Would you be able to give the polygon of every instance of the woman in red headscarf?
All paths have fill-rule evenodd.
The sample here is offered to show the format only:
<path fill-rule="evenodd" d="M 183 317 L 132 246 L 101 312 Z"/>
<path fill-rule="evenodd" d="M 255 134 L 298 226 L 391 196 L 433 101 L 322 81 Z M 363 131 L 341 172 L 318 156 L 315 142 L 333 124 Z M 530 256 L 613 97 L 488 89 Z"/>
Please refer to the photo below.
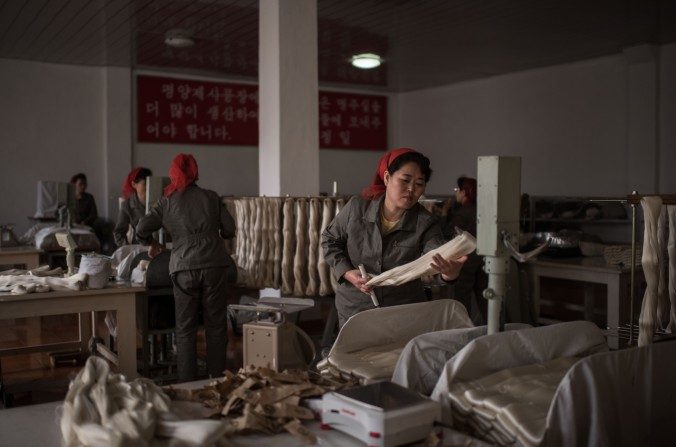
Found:
<path fill-rule="evenodd" d="M 146 178 L 152 175 L 152 171 L 144 167 L 136 167 L 129 172 L 122 186 L 122 196 L 124 200 L 119 211 L 115 227 L 113 231 L 115 242 L 118 247 L 129 244 L 134 244 L 139 243 L 134 233 L 129 239 L 128 234 L 131 228 L 133 234 L 136 226 L 141 217 L 145 216 L 146 208 Z"/>
<path fill-rule="evenodd" d="M 361 197 L 353 197 L 322 234 L 322 245 L 326 260 L 339 283 L 336 292 L 336 304 L 340 327 L 354 314 L 374 307 L 369 295 L 371 290 L 365 286 L 367 280 L 361 277 L 358 267 L 362 263 L 368 273 L 377 274 L 412 261 L 445 242 L 441 229 L 436 219 L 418 203 L 432 174 L 429 158 L 408 147 L 386 152 L 381 158 L 371 184 L 362 191 Z M 374 290 L 381 306 L 388 306 L 423 301 L 425 297 L 421 280 L 417 280 L 394 287 L 381 287 Z M 448 260 L 436 255 L 432 265 L 447 282 L 457 278 L 465 258 Z"/>
<path fill-rule="evenodd" d="M 209 375 L 213 377 L 221 376 L 226 366 L 227 326 L 226 284 L 229 270 L 233 265 L 222 240 L 234 237 L 235 226 L 233 219 L 216 193 L 199 187 L 196 183 L 198 179 L 198 167 L 193 155 L 179 154 L 173 159 L 169 174 L 171 182 L 165 189 L 165 194 L 137 224 L 137 237 L 143 242 L 152 244 L 148 256 L 155 257 L 162 248 L 151 240 L 153 232 L 163 227 L 171 234 L 173 244 L 169 264 L 169 268 L 174 287 L 176 322 L 178 369 L 179 379 L 183 381 L 194 379 L 197 374 L 196 351 L 196 337 L 198 322 L 198 309 L 203 311 L 207 350 L 207 367 Z"/>

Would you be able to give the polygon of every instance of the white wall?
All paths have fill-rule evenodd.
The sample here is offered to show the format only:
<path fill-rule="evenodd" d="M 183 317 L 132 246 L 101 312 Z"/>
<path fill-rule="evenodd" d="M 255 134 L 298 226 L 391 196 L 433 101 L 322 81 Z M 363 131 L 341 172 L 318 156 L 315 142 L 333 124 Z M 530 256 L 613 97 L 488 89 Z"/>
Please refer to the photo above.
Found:
<path fill-rule="evenodd" d="M 476 176 L 476 156 L 481 155 L 517 155 L 522 157 L 522 191 L 539 195 L 624 195 L 632 190 L 627 171 L 633 167 L 626 163 L 626 88 L 624 55 L 618 55 L 558 66 L 526 71 L 426 90 L 401 94 L 399 100 L 399 138 L 401 144 L 418 148 L 431 158 L 435 173 L 427 191 L 432 194 L 449 193 L 459 175 L 464 174 Z"/>
<path fill-rule="evenodd" d="M 672 44 L 661 47 L 661 58 L 659 110 L 659 143 L 660 149 L 658 162 L 659 166 L 659 180 L 660 192 L 664 194 L 676 194 L 676 75 L 676 44 Z"/>
<path fill-rule="evenodd" d="M 104 147 L 102 124 L 104 118 L 103 81 L 103 69 L 99 68 L 59 65 L 14 60 L 0 59 L 0 148 L 0 175 L 2 186 L 0 197 L 0 223 L 16 223 L 17 234 L 21 234 L 31 225 L 27 218 L 35 213 L 37 180 L 69 181 L 71 175 L 82 171 L 89 177 L 89 189 L 99 204 L 104 203 L 103 167 Z"/>

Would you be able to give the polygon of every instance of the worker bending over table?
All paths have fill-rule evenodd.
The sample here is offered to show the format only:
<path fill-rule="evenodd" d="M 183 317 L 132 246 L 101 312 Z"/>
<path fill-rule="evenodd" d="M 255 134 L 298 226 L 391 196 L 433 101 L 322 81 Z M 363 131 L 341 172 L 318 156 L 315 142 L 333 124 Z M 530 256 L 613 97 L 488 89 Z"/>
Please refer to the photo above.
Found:
<path fill-rule="evenodd" d="M 326 260 L 339 283 L 336 292 L 336 305 L 340 327 L 355 313 L 375 307 L 370 297 L 371 289 L 365 286 L 369 278 L 363 278 L 358 267 L 362 263 L 368 273 L 378 274 L 417 259 L 422 255 L 446 243 L 436 218 L 418 203 L 432 174 L 429 158 L 411 148 L 399 148 L 386 153 L 381 157 L 371 185 L 363 190 L 361 196 L 353 197 L 322 234 L 322 246 Z M 399 286 L 380 287 L 374 290 L 381 307 L 424 301 L 425 297 L 422 281 L 418 279 Z M 466 258 L 445 259 L 438 254 L 431 265 L 448 282 L 456 279 Z"/>
<path fill-rule="evenodd" d="M 201 305 L 203 311 L 207 350 L 207 369 L 211 377 L 221 376 L 226 366 L 227 326 L 226 281 L 229 256 L 226 251 L 223 240 L 234 236 L 235 227 L 233 219 L 215 192 L 201 188 L 195 183 L 198 178 L 198 167 L 193 155 L 179 154 L 173 159 L 169 174 L 171 182 L 165 189 L 164 195 L 138 223 L 136 233 L 140 242 L 151 245 L 148 255 L 152 258 L 162 250 L 161 246 L 153 240 L 152 234 L 163 226 L 171 236 L 173 243 L 169 268 L 174 287 L 176 322 L 178 376 L 181 381 L 193 380 L 197 374 L 196 349 L 196 335 L 198 324 L 198 310 Z"/>
<path fill-rule="evenodd" d="M 135 233 L 135 228 L 139 221 L 146 213 L 146 178 L 152 175 L 152 171 L 144 167 L 136 167 L 126 176 L 122 189 L 122 196 L 125 200 L 119 211 L 115 227 L 113 232 L 115 243 L 118 247 L 130 244 L 137 244 L 138 240 Z M 134 234 L 129 241 L 127 237 L 130 227 Z"/>

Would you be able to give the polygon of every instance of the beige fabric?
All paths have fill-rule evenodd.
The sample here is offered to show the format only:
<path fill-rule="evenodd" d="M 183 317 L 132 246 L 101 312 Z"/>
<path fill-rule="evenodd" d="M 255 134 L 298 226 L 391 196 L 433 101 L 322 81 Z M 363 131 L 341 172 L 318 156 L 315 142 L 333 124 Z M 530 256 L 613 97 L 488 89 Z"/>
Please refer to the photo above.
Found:
<path fill-rule="evenodd" d="M 308 204 L 307 200 L 303 198 L 299 198 L 296 203 L 296 241 L 295 254 L 293 262 L 293 269 L 294 285 L 293 292 L 295 296 L 304 296 L 307 286 L 307 271 L 308 235 L 307 226 L 308 228 Z"/>
<path fill-rule="evenodd" d="M 384 286 L 394 286 L 406 283 L 419 278 L 425 275 L 432 274 L 436 272 L 430 265 L 433 261 L 433 257 L 438 253 L 446 259 L 459 258 L 474 251 L 476 247 L 476 239 L 469 233 L 463 230 L 463 233 L 441 246 L 428 252 L 416 260 L 392 269 L 372 278 L 366 285 L 371 287 Z"/>
<path fill-rule="evenodd" d="M 222 421 L 206 420 L 180 421 L 171 411 L 169 397 L 149 379 L 139 379 L 129 382 L 120 374 L 111 373 L 108 365 L 102 358 L 90 357 L 84 367 L 71 383 L 62 407 L 60 424 L 64 445 L 68 447 L 75 446 L 152 446 L 169 445 L 177 447 L 184 446 L 220 446 L 227 427 Z"/>
<path fill-rule="evenodd" d="M 274 243 L 273 258 L 272 257 L 273 267 L 273 288 L 280 289 L 282 284 L 281 268 L 282 256 L 282 235 L 281 237 L 282 230 L 281 226 L 282 218 L 281 214 L 282 200 L 278 198 L 274 198 L 272 201 L 273 211 L 271 215 L 272 230 Z"/>
<path fill-rule="evenodd" d="M 325 259 L 323 250 L 320 244 L 318 244 L 317 249 L 319 284 L 320 282 L 319 293 L 320 296 L 326 296 L 333 293 L 333 289 L 331 283 L 330 269 Z M 331 221 L 333 213 L 333 201 L 329 198 L 323 199 L 322 210 L 322 216 L 319 234 L 322 234 Z"/>
<path fill-rule="evenodd" d="M 288 198 L 284 201 L 283 216 L 283 254 L 281 267 L 282 279 L 282 293 L 289 295 L 293 293 L 294 288 L 293 261 L 295 253 L 295 246 L 296 242 L 295 233 L 295 226 L 294 199 Z"/>
<path fill-rule="evenodd" d="M 452 403 L 455 428 L 469 428 L 482 438 L 500 445 L 510 445 L 514 443 L 524 446 L 532 446 L 539 445 L 544 436 L 546 426 L 545 421 L 557 388 L 567 372 L 579 359 L 575 357 L 562 357 L 542 363 L 538 363 L 506 369 L 475 380 L 453 384 L 448 392 Z"/>
<path fill-rule="evenodd" d="M 13 294 L 20 295 L 31 293 L 41 293 L 48 292 L 53 290 L 58 291 L 80 291 L 85 289 L 88 277 L 86 273 L 80 273 L 64 278 L 44 276 L 24 275 L 6 275 L 0 276 L 0 291 L 9 292 Z"/>
<path fill-rule="evenodd" d="M 434 301 L 379 308 L 363 311 L 351 317 L 342 328 L 327 358 L 320 362 L 318 367 L 323 373 L 330 374 L 334 371 L 338 371 L 340 375 L 355 376 L 365 383 L 391 378 L 400 353 L 409 341 L 420 334 L 448 329 L 473 327 L 464 305 L 454 300 L 436 300 Z"/>
<path fill-rule="evenodd" d="M 334 220 L 341 210 L 345 205 L 345 200 L 341 198 L 336 200 L 335 207 L 335 211 L 333 217 Z M 331 270 L 329 266 L 329 275 L 331 283 L 331 287 L 334 292 L 338 289 L 338 282 L 335 277 L 335 275 L 331 274 Z M 320 244 L 320 251 L 324 252 Z M 325 231 L 322 231 L 322 235 L 323 233 Z"/>
<path fill-rule="evenodd" d="M 257 283 L 258 287 L 263 288 L 268 283 L 267 280 L 269 275 L 268 270 L 268 262 L 267 262 L 269 247 L 269 231 L 268 202 L 267 198 L 262 198 L 257 200 L 257 212 L 259 220 L 258 230 L 260 239 L 260 251 L 258 252 L 257 273 L 258 282 Z"/>
<path fill-rule="evenodd" d="M 445 424 L 453 425 L 452 406 L 449 394 L 451 387 L 459 383 L 478 379 L 506 369 L 537 363 L 543 363 L 561 357 L 581 357 L 609 350 L 602 331 L 594 323 L 583 321 L 576 321 L 546 326 L 498 333 L 481 337 L 470 342 L 447 362 L 441 375 L 431 395 L 432 399 L 439 401 L 442 405 L 442 420 Z"/>
<path fill-rule="evenodd" d="M 670 303 L 670 318 L 668 327 L 668 331 L 672 333 L 676 332 L 676 205 L 668 205 L 667 209 L 669 221 L 669 231 L 667 247 L 669 262 L 669 267 L 668 292 Z"/>
<path fill-rule="evenodd" d="M 638 342 L 639 346 L 644 346 L 651 342 L 657 326 L 658 291 L 659 277 L 659 260 L 658 255 L 659 251 L 658 234 L 657 228 L 662 202 L 661 197 L 651 196 L 641 198 L 641 204 L 644 215 L 644 234 L 642 260 L 643 271 L 647 286 L 643 299 L 639 321 L 639 337 Z"/>
<path fill-rule="evenodd" d="M 308 244 L 308 281 L 305 296 L 317 296 L 319 292 L 319 288 L 320 284 L 318 268 L 318 259 L 317 255 L 319 244 L 320 215 L 321 217 L 320 202 L 318 198 L 311 198 L 309 202 Z"/>

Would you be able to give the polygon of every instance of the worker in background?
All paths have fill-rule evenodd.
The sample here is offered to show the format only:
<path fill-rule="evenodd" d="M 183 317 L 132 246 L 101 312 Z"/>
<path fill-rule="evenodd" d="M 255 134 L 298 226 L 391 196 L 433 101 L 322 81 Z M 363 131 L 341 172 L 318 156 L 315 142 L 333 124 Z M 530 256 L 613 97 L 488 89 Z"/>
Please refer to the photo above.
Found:
<path fill-rule="evenodd" d="M 93 226 L 98 217 L 96 204 L 93 196 L 86 192 L 87 186 L 87 176 L 83 173 L 79 173 L 72 176 L 70 183 L 75 186 L 76 209 L 75 216 L 71 216 L 74 224 Z"/>
<path fill-rule="evenodd" d="M 120 208 L 115 226 L 113 232 L 115 242 L 118 247 L 129 244 L 137 244 L 138 241 L 134 232 L 140 218 L 146 214 L 146 178 L 152 175 L 152 171 L 144 167 L 136 167 L 126 176 L 122 189 L 122 196 L 125 200 Z M 126 237 L 131 228 L 133 234 L 131 238 Z"/>
<path fill-rule="evenodd" d="M 475 252 L 471 252 L 455 283 L 454 290 L 455 299 L 462 302 L 471 314 L 471 305 L 473 295 L 478 309 L 481 324 L 485 324 L 487 316 L 487 302 L 482 295 L 483 291 L 487 286 L 487 276 L 483 269 L 483 258 Z M 476 237 L 477 217 L 477 181 L 473 178 L 462 176 L 457 179 L 457 186 L 454 190 L 456 200 L 454 206 L 448 211 L 444 232 L 446 237 L 452 237 L 456 228 L 469 232 Z"/>
<path fill-rule="evenodd" d="M 401 148 L 385 153 L 380 160 L 371 185 L 364 189 L 361 196 L 353 197 L 322 234 L 322 246 L 326 260 L 339 283 L 336 293 L 336 305 L 340 327 L 355 313 L 375 307 L 369 295 L 372 290 L 364 285 L 369 280 L 360 276 L 359 265 L 363 264 L 369 274 L 378 274 L 415 260 L 425 253 L 445 243 L 442 231 L 436 219 L 418 203 L 432 172 L 428 158 L 410 148 Z M 399 286 L 375 288 L 375 292 L 382 307 L 424 301 L 425 297 L 422 283 L 419 279 Z M 446 259 L 438 255 L 431 266 L 439 272 L 446 282 L 456 279 L 466 258 Z"/>
<path fill-rule="evenodd" d="M 198 177 L 198 166 L 192 155 L 180 154 L 173 159 L 169 173 L 171 183 L 165 188 L 164 195 L 139 222 L 136 228 L 136 235 L 140 242 L 150 245 L 149 256 L 153 259 L 163 248 L 153 240 L 152 234 L 163 226 L 173 239 L 169 268 L 174 288 L 176 323 L 178 374 L 180 381 L 194 380 L 197 374 L 196 349 L 196 336 L 198 325 L 198 310 L 201 306 L 203 311 L 206 340 L 208 373 L 212 377 L 221 376 L 226 366 L 227 327 L 226 280 L 229 259 L 223 240 L 234 236 L 235 227 L 233 219 L 215 192 L 203 189 L 196 184 Z"/>

